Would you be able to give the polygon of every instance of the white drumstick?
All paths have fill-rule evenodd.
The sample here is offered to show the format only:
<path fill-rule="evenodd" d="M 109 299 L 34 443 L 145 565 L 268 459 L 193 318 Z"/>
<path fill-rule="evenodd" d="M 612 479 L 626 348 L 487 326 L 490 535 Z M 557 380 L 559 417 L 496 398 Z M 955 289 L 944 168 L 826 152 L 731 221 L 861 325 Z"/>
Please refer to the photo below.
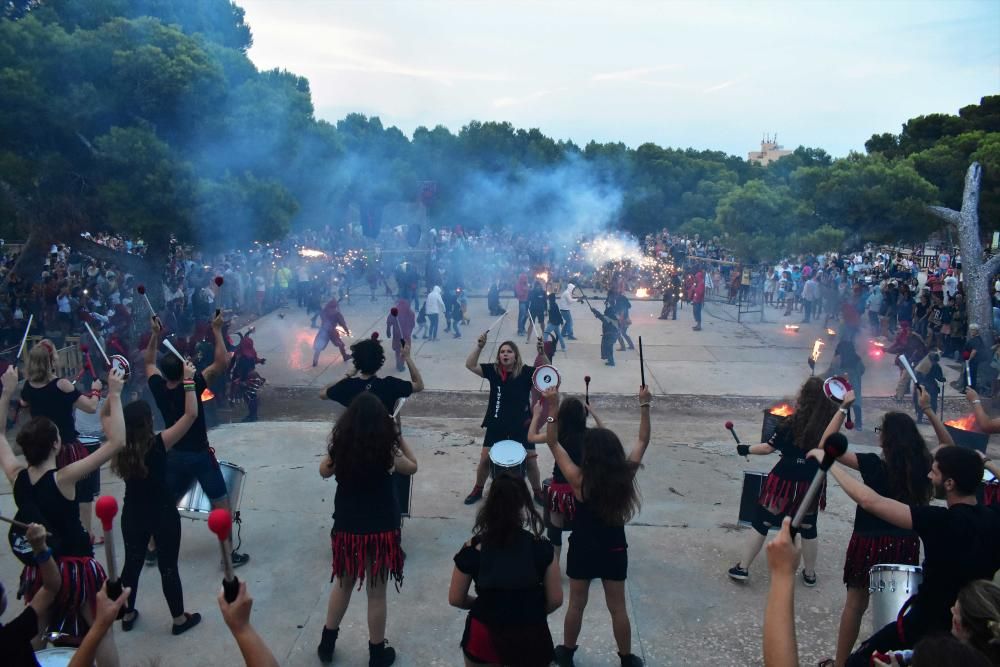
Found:
<path fill-rule="evenodd" d="M 33 322 L 33 314 L 29 314 L 29 320 L 26 327 L 15 361 L 19 359 L 22 355 L 26 342 L 28 336 Z"/>
<path fill-rule="evenodd" d="M 507 312 L 505 311 L 491 326 L 486 329 L 486 333 L 492 330 L 501 323 L 503 319 L 507 316 Z"/>
<path fill-rule="evenodd" d="M 168 349 L 171 352 L 182 362 L 182 364 L 186 362 L 186 359 L 180 353 L 171 343 L 168 339 L 164 339 L 162 342 Z"/>
<path fill-rule="evenodd" d="M 108 367 L 111 368 L 111 363 L 101 343 L 94 333 L 88 322 L 84 322 L 84 324 L 95 344 L 101 353 Z"/>
<path fill-rule="evenodd" d="M 905 370 L 908 374 L 915 385 L 919 385 L 920 384 L 910 363 L 907 359 L 905 355 L 901 354 L 899 358 L 901 363 Z"/>
<path fill-rule="evenodd" d="M 393 420 L 400 414 L 401 410 L 407 399 L 406 397 L 401 397 L 397 402 L 394 410 L 391 416 Z"/>

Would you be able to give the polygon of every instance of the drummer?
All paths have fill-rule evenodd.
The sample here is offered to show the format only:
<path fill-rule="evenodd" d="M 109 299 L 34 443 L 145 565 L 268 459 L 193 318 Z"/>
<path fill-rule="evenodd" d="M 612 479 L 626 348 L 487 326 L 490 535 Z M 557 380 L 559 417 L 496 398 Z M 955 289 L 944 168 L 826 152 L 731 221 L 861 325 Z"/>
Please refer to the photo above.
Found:
<path fill-rule="evenodd" d="M 214 509 L 230 509 L 228 491 L 219 465 L 209 444 L 201 393 L 219 377 L 225 374 L 228 366 L 228 355 L 222 334 L 223 318 L 218 309 L 211 325 L 215 341 L 213 364 L 194 375 L 198 413 L 195 423 L 176 443 L 167 456 L 167 487 L 173 498 L 181 498 L 188 489 L 193 479 L 197 480 Z M 163 356 L 157 368 L 156 359 L 161 330 L 159 320 L 153 316 L 151 320 L 151 335 L 144 354 L 144 361 L 148 385 L 168 429 L 181 419 L 185 411 L 185 393 L 183 385 L 184 364 L 173 353 Z M 232 567 L 240 567 L 249 561 L 250 555 L 233 550 L 232 555 Z M 147 555 L 147 564 L 156 558 L 152 549 Z"/>
<path fill-rule="evenodd" d="M 528 453 L 527 465 L 528 477 L 536 502 L 544 506 L 545 499 L 542 490 L 534 443 L 528 442 L 528 429 L 531 417 L 530 398 L 535 367 L 524 365 L 519 350 L 513 341 L 505 341 L 499 345 L 495 362 L 491 364 L 479 364 L 479 357 L 487 341 L 488 330 L 479 337 L 475 347 L 466 360 L 466 369 L 489 382 L 490 388 L 488 407 L 481 426 L 486 428 L 483 444 L 477 469 L 475 486 L 464 502 L 469 506 L 482 499 L 484 486 L 489 473 L 489 450 L 493 444 L 502 440 L 513 440 L 524 445 Z M 542 337 L 537 339 L 537 351 L 546 360 Z"/>
<path fill-rule="evenodd" d="M 380 341 L 375 338 L 366 338 L 351 345 L 351 360 L 354 367 L 340 380 L 326 387 L 320 394 L 321 400 L 334 400 L 347 408 L 356 396 L 364 391 L 370 391 L 378 397 L 387 411 L 391 414 L 397 401 L 424 390 L 424 384 L 420 373 L 412 359 L 410 340 L 401 339 L 403 359 L 409 371 L 411 380 L 407 381 L 393 376 L 377 377 L 377 373 L 385 363 L 385 352 Z"/>

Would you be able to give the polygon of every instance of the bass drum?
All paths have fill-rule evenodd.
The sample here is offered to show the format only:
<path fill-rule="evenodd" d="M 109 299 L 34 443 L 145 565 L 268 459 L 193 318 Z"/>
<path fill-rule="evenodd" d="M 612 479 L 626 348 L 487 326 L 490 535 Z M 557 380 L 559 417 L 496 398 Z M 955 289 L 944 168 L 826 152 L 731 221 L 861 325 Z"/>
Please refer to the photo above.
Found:
<path fill-rule="evenodd" d="M 891 623 L 895 623 L 899 614 L 910 598 L 916 594 L 922 581 L 922 567 L 902 564 L 877 564 L 870 569 L 869 578 L 870 610 L 873 634 Z"/>
<path fill-rule="evenodd" d="M 204 492 L 198 480 L 194 479 L 191 486 L 178 502 L 177 509 L 189 518 L 207 520 L 209 514 L 213 508 L 210 500 Z M 245 470 L 239 466 L 225 461 L 218 461 L 227 490 L 231 510 L 235 513 L 240 507 L 241 493 L 245 476 Z"/>
<path fill-rule="evenodd" d="M 43 649 L 35 652 L 35 659 L 41 667 L 68 667 L 77 649 L 65 647 L 53 647 Z"/>

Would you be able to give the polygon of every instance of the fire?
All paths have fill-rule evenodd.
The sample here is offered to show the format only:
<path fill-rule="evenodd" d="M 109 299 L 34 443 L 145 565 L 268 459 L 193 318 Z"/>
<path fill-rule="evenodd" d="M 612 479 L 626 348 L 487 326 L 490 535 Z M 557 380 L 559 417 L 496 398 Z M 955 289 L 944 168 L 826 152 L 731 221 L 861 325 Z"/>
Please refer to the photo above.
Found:
<path fill-rule="evenodd" d="M 825 346 L 825 342 L 821 339 L 817 339 L 814 343 L 812 350 L 811 358 L 814 362 L 818 360 L 824 346 Z"/>
<path fill-rule="evenodd" d="M 215 394 L 208 388 L 206 387 L 203 391 L 201 395 L 201 399 L 203 402 L 212 400 L 215 398 Z"/>
<path fill-rule="evenodd" d="M 885 343 L 881 341 L 873 340 L 871 341 L 870 341 L 873 346 L 879 348 L 883 348 L 885 347 Z"/>
<path fill-rule="evenodd" d="M 980 432 L 974 412 L 966 416 L 944 422 L 944 424 L 963 431 Z"/>
<path fill-rule="evenodd" d="M 351 332 L 340 325 L 337 325 L 335 328 L 338 333 L 342 336 L 350 337 L 352 336 Z"/>
<path fill-rule="evenodd" d="M 535 275 L 535 278 L 543 283 L 548 283 L 549 279 L 549 272 L 540 272 Z"/>
<path fill-rule="evenodd" d="M 786 324 L 783 329 L 787 332 L 798 332 L 800 328 L 799 325 L 793 324 Z"/>
<path fill-rule="evenodd" d="M 637 288 L 635 295 L 636 298 L 645 298 L 649 296 L 649 290 L 646 288 Z"/>
<path fill-rule="evenodd" d="M 795 411 L 793 406 L 788 403 L 781 403 L 771 407 L 768 411 L 772 415 L 780 417 L 787 417 L 792 415 Z"/>
<path fill-rule="evenodd" d="M 832 336 L 836 336 L 836 330 L 832 328 L 827 328 L 826 331 L 827 335 Z"/>
<path fill-rule="evenodd" d="M 328 257 L 327 254 L 319 250 L 312 249 L 306 248 L 301 248 L 297 253 L 302 257 L 310 259 L 324 259 Z"/>

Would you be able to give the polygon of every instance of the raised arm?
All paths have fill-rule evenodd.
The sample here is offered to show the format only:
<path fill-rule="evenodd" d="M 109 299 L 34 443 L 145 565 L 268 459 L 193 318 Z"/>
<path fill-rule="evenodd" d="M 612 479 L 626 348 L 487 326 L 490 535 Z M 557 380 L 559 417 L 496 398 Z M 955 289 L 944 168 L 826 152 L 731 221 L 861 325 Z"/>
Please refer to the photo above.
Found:
<path fill-rule="evenodd" d="M 150 318 L 151 331 L 149 340 L 143 354 L 144 364 L 147 378 L 160 374 L 159 370 L 156 365 L 156 358 L 161 330 L 159 319 L 154 316 Z"/>
<path fill-rule="evenodd" d="M 415 455 L 406 440 L 400 435 L 399 442 L 399 450 L 395 453 L 394 462 L 395 471 L 403 475 L 412 475 L 417 472 L 418 466 Z"/>
<path fill-rule="evenodd" d="M 185 361 L 183 375 L 183 386 L 185 397 L 185 413 L 171 426 L 160 433 L 165 448 L 169 450 L 185 435 L 196 420 L 198 415 L 197 393 L 194 378 L 196 369 L 190 361 Z"/>
<path fill-rule="evenodd" d="M 930 403 L 930 396 L 922 386 L 917 385 L 918 397 L 918 405 L 923 414 L 928 418 L 934 430 L 940 446 L 952 446 L 955 444 L 953 438 L 944 425 Z"/>
<path fill-rule="evenodd" d="M 483 377 L 482 369 L 479 364 L 479 359 L 482 349 L 486 346 L 488 332 L 483 332 L 477 340 L 476 345 L 467 358 L 465 364 L 467 369 L 471 372 L 480 377 Z"/>
<path fill-rule="evenodd" d="M 546 434 L 546 442 L 560 470 L 576 493 L 581 491 L 583 478 L 581 469 L 574 463 L 568 453 L 558 441 L 558 432 L 557 423 L 554 419 L 547 423 Z M 543 398 L 547 401 L 550 415 L 558 414 L 559 399 L 558 388 L 552 387 L 543 392 Z"/>
<path fill-rule="evenodd" d="M 412 393 L 417 393 L 422 391 L 425 387 L 422 377 L 416 365 L 413 361 L 411 355 L 412 344 L 408 344 L 405 339 L 401 339 L 401 347 L 406 365 L 410 374 L 412 387 Z"/>
<path fill-rule="evenodd" d="M 100 393 L 103 386 L 100 380 L 95 379 L 92 385 L 91 392 L 87 394 L 81 393 L 75 401 L 73 407 L 89 414 L 95 414 L 100 403 Z M 68 379 L 62 378 L 57 383 L 57 387 L 65 393 L 70 394 L 75 391 L 75 386 Z"/>
<path fill-rule="evenodd" d="M 630 461 L 640 464 L 650 442 L 651 430 L 650 417 L 651 393 L 647 385 L 643 385 L 639 391 L 638 398 L 640 410 L 640 424 L 638 437 L 636 443 L 628 457 Z"/>
<path fill-rule="evenodd" d="M 76 482 L 98 469 L 109 460 L 124 446 L 126 437 L 121 398 L 121 393 L 124 383 L 124 378 L 122 372 L 114 369 L 109 376 L 109 393 L 107 398 L 105 411 L 107 415 L 102 421 L 106 437 L 105 442 L 93 453 L 60 469 L 56 473 L 57 485 L 68 495 Z"/>
<path fill-rule="evenodd" d="M 799 663 L 795 633 L 794 602 L 795 574 L 800 558 L 800 552 L 790 534 L 790 518 L 785 517 L 779 535 L 766 546 L 768 564 L 771 571 L 771 581 L 766 604 L 763 632 L 763 655 L 765 667 L 798 667 Z"/>
<path fill-rule="evenodd" d="M 539 399 L 532 408 L 532 416 L 527 435 L 527 439 L 529 443 L 538 444 L 547 443 L 547 438 L 546 433 L 539 432 L 539 426 L 541 422 L 541 417 L 543 410 L 543 399 Z"/>
<path fill-rule="evenodd" d="M 839 408 L 831 418 L 829 423 L 821 438 L 819 445 L 817 449 L 822 451 L 826 441 L 833 434 L 839 432 L 846 419 L 845 413 Z M 855 470 L 859 468 L 856 454 L 849 451 L 837 459 L 840 463 Z M 856 399 L 855 392 L 852 390 L 847 392 L 841 405 L 842 408 L 848 408 L 852 406 Z"/>
<path fill-rule="evenodd" d="M 1000 418 L 990 418 L 983 407 L 981 400 L 977 392 L 971 388 L 967 388 L 965 392 L 966 397 L 972 406 L 978 427 L 984 432 L 989 434 L 996 433 L 1000 433 Z"/>
<path fill-rule="evenodd" d="M 586 405 L 587 411 L 590 416 L 593 417 L 596 427 L 601 428 L 605 428 L 603 422 L 597 413 L 593 409 L 592 405 L 588 402 Z"/>
<path fill-rule="evenodd" d="M 231 604 L 226 601 L 224 593 L 221 589 L 218 595 L 218 602 L 224 619 L 239 647 L 247 667 L 280 667 L 278 662 L 269 648 L 250 623 L 250 617 L 253 601 L 248 592 L 246 581 L 240 583 L 238 595 Z"/>
<path fill-rule="evenodd" d="M 3 388 L 0 394 L 0 465 L 12 485 L 18 473 L 27 466 L 16 457 L 6 437 L 7 417 L 8 407 L 18 384 L 18 370 L 13 364 L 7 368 L 2 377 Z"/>
<path fill-rule="evenodd" d="M 225 344 L 222 332 L 223 322 L 221 311 L 217 310 L 211 324 L 214 336 L 214 356 L 212 364 L 203 370 L 203 374 L 206 384 L 211 385 L 218 376 L 225 374 L 228 366 L 229 356 Z"/>
<path fill-rule="evenodd" d="M 857 480 L 836 463 L 830 471 L 848 496 L 868 512 L 899 528 L 912 531 L 912 518 L 909 506 L 895 500 L 882 496 L 866 485 Z"/>

